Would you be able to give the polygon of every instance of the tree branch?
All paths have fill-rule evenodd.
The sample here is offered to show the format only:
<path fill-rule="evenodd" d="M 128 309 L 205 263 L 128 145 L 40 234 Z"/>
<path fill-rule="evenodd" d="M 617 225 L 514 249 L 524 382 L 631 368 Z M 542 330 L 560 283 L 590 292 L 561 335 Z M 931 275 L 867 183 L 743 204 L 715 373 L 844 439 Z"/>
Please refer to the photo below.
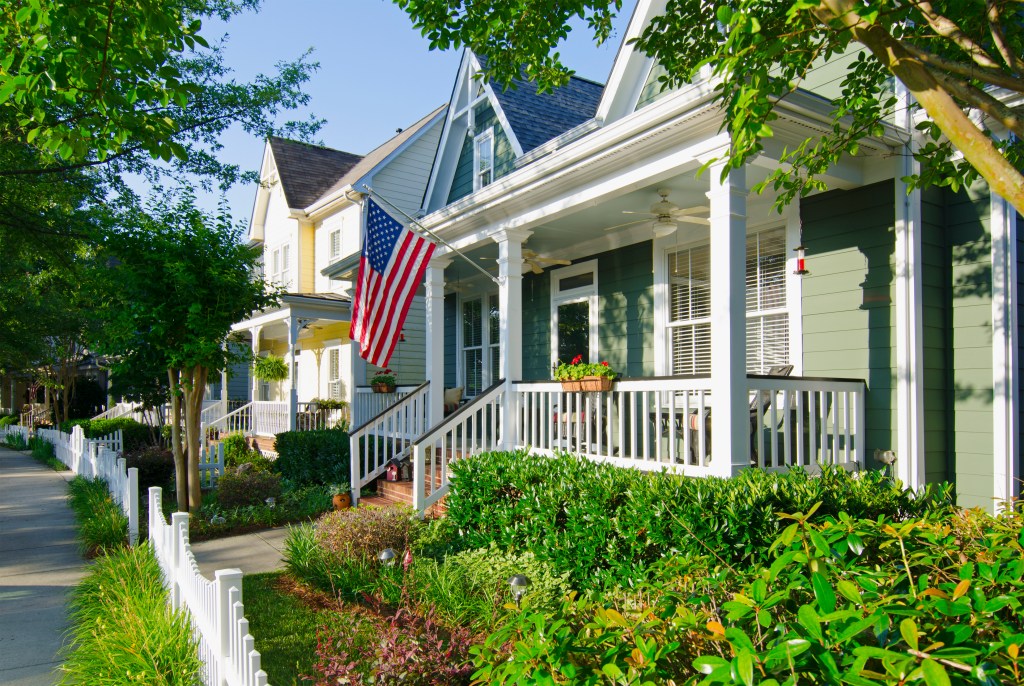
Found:
<path fill-rule="evenodd" d="M 935 31 L 939 35 L 954 43 L 967 53 L 975 62 L 984 67 L 998 69 L 999 65 L 988 53 L 985 49 L 964 33 L 956 23 L 948 18 L 937 13 L 931 3 L 926 0 L 911 3 L 921 12 L 924 18 Z"/>
<path fill-rule="evenodd" d="M 899 40 L 901 46 L 910 53 L 929 66 L 945 71 L 954 73 L 972 79 L 976 79 L 997 86 L 1024 93 L 1024 80 L 1007 74 L 1003 70 L 984 68 L 972 63 L 968 64 L 943 57 L 904 40 Z"/>
<path fill-rule="evenodd" d="M 1000 13 L 1000 6 L 993 0 L 986 0 L 986 14 L 989 22 L 990 32 L 997 50 L 1010 70 L 1016 73 L 1021 73 L 1021 62 L 1007 44 L 1005 35 L 1002 27 Z"/>
<path fill-rule="evenodd" d="M 941 71 L 929 69 L 932 75 L 940 85 L 960 100 L 976 107 L 1001 123 L 1009 130 L 1024 138 L 1024 121 L 1018 111 L 1007 106 L 997 99 L 968 83 L 956 79 Z"/>

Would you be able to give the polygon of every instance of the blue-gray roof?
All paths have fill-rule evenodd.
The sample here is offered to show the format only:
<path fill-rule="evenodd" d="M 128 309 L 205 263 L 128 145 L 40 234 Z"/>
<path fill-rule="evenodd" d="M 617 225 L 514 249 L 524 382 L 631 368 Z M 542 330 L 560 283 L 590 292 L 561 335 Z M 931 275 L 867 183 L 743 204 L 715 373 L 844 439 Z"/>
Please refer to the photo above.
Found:
<path fill-rule="evenodd" d="M 503 91 L 500 86 L 494 85 L 494 92 L 515 136 L 525 153 L 594 117 L 604 89 L 603 85 L 574 75 L 566 85 L 547 93 L 538 94 L 536 83 L 523 79 L 514 79 L 514 85 Z M 484 58 L 478 58 L 483 64 Z"/>

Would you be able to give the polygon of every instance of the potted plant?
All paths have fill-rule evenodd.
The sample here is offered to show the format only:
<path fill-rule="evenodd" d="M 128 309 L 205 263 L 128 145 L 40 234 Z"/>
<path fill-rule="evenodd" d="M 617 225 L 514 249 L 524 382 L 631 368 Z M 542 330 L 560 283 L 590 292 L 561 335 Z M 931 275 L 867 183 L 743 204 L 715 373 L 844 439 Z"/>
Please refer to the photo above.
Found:
<path fill-rule="evenodd" d="M 281 381 L 288 378 L 288 366 L 283 358 L 271 354 L 265 357 L 261 357 L 256 360 L 253 369 L 253 375 L 258 379 L 265 381 L 272 382 Z"/>
<path fill-rule="evenodd" d="M 561 382 L 563 391 L 570 392 L 588 392 L 607 391 L 611 389 L 616 374 L 607 361 L 596 363 L 583 362 L 583 355 L 578 355 L 569 363 L 559 362 L 554 373 L 555 379 Z"/>
<path fill-rule="evenodd" d="M 396 375 L 391 369 L 383 369 L 375 374 L 370 380 L 370 384 L 373 391 L 379 393 L 394 393 L 396 385 Z"/>
<path fill-rule="evenodd" d="M 336 511 L 351 508 L 352 500 L 349 484 L 332 484 L 331 489 L 333 493 L 332 503 Z"/>

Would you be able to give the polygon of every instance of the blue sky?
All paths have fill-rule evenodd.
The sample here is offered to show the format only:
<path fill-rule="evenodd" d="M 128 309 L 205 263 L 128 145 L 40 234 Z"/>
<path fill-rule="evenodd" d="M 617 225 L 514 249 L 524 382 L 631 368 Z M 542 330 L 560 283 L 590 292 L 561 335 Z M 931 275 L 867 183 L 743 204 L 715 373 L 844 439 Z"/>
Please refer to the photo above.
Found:
<path fill-rule="evenodd" d="M 310 47 L 321 66 L 305 89 L 312 96 L 308 112 L 328 121 L 318 136 L 323 145 L 363 155 L 450 98 L 461 51 L 429 51 L 427 42 L 412 27 L 411 21 L 396 5 L 384 0 L 265 0 L 260 12 L 237 16 L 227 24 L 209 23 L 202 32 L 209 40 L 228 33 L 226 59 L 239 79 L 249 79 L 258 73 L 271 71 L 276 62 L 295 59 Z M 626 0 L 612 39 L 602 46 L 595 46 L 581 23 L 559 50 L 565 63 L 581 76 L 605 83 L 635 1 Z M 257 169 L 261 161 L 263 142 L 236 130 L 225 136 L 223 158 L 249 169 Z M 249 220 L 255 188 L 236 186 L 227 195 L 234 219 Z M 209 199 L 210 208 L 216 205 L 216 199 Z"/>

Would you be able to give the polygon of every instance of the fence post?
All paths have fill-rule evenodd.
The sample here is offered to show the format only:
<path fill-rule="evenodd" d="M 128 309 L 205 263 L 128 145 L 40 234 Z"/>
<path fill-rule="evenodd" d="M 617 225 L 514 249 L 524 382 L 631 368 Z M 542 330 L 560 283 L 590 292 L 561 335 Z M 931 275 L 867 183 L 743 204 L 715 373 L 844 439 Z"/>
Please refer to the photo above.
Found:
<path fill-rule="evenodd" d="M 171 517 L 170 542 L 169 540 L 170 554 L 169 575 L 171 604 L 174 609 L 181 609 L 184 603 L 182 596 L 180 580 L 180 568 L 181 554 L 187 541 L 189 513 L 175 512 Z"/>
<path fill-rule="evenodd" d="M 148 518 L 148 535 L 149 539 L 157 550 L 158 556 L 162 551 L 162 542 L 156 538 L 157 534 L 156 517 L 162 518 L 162 487 L 152 486 L 148 490 L 149 495 Z"/>
<path fill-rule="evenodd" d="M 242 602 L 242 583 L 243 573 L 238 569 L 223 569 L 215 571 L 216 597 L 217 606 L 216 610 L 217 652 L 220 679 L 217 686 L 228 686 L 227 675 L 234 672 L 234 658 L 232 654 L 234 647 L 231 640 L 232 633 L 231 620 L 232 595 L 236 595 L 237 602 Z M 233 588 L 237 593 L 231 594 Z"/>
<path fill-rule="evenodd" d="M 139 534 L 139 509 L 138 476 L 138 469 L 133 467 L 127 470 L 128 481 L 127 486 L 128 491 L 127 495 L 128 513 L 129 544 L 134 547 L 138 544 Z"/>

